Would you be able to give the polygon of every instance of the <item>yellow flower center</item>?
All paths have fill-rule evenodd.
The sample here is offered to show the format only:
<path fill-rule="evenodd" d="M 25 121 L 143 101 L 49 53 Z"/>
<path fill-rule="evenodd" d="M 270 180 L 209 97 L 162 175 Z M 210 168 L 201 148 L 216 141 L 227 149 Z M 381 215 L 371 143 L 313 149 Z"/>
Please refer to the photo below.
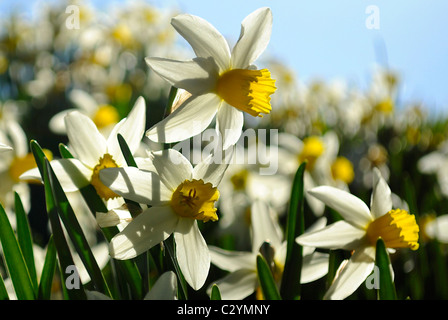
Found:
<path fill-rule="evenodd" d="M 339 180 L 344 182 L 348 184 L 352 182 L 354 178 L 354 169 L 352 163 L 346 158 L 341 156 L 336 159 L 331 166 L 331 169 L 332 175 L 335 180 Z"/>
<path fill-rule="evenodd" d="M 94 167 L 93 172 L 91 178 L 91 183 L 94 187 L 98 195 L 103 199 L 108 200 L 119 196 L 111 190 L 102 183 L 99 177 L 100 170 L 107 168 L 114 168 L 118 167 L 118 166 L 110 154 L 106 153 L 104 156 L 99 159 L 99 163 Z"/>
<path fill-rule="evenodd" d="M 118 123 L 120 119 L 119 115 L 116 108 L 110 105 L 101 105 L 96 112 L 92 119 L 98 129 L 104 128 L 110 125 Z"/>
<path fill-rule="evenodd" d="M 307 169 L 312 170 L 314 166 L 317 159 L 323 154 L 324 150 L 324 145 L 322 141 L 319 137 L 315 136 L 311 136 L 306 138 L 303 140 L 304 145 L 302 151 L 299 155 L 299 162 L 301 163 L 305 161 L 307 161 Z"/>
<path fill-rule="evenodd" d="M 127 25 L 123 24 L 118 24 L 112 31 L 112 37 L 116 40 L 123 46 L 128 48 L 135 44 L 134 38 L 131 30 Z"/>
<path fill-rule="evenodd" d="M 171 206 L 175 213 L 180 216 L 186 218 L 190 218 L 200 220 L 206 222 L 210 220 L 217 221 L 218 217 L 216 213 L 215 203 L 219 198 L 219 192 L 216 187 L 213 187 L 211 183 L 206 183 L 202 180 L 192 179 L 194 180 L 186 180 L 177 187 L 172 196 L 171 201 Z"/>
<path fill-rule="evenodd" d="M 247 182 L 248 177 L 249 173 L 246 169 L 244 169 L 240 171 L 231 176 L 230 180 L 235 190 L 243 190 L 246 188 Z"/>
<path fill-rule="evenodd" d="M 400 209 L 390 211 L 384 215 L 376 219 L 369 224 L 366 231 L 368 240 L 371 245 L 376 245 L 377 239 L 381 237 L 385 243 L 386 247 L 391 248 L 409 248 L 413 250 L 417 250 L 419 246 L 418 240 L 419 238 L 419 228 L 414 215 L 409 214 L 407 211 Z"/>
<path fill-rule="evenodd" d="M 14 157 L 10 164 L 9 169 L 9 174 L 12 180 L 17 183 L 21 181 L 20 176 L 24 173 L 29 170 L 37 167 L 34 157 L 32 153 L 28 153 L 28 154 L 22 157 Z M 44 153 L 48 160 L 51 161 L 53 157 L 51 150 L 43 149 Z M 26 181 L 30 183 L 35 181 Z M 40 182 L 36 180 L 35 182 Z"/>
<path fill-rule="evenodd" d="M 394 103 L 391 98 L 387 98 L 383 100 L 376 104 L 375 108 L 380 112 L 386 114 L 391 114 L 394 109 Z"/>
<path fill-rule="evenodd" d="M 258 70 L 236 69 L 232 69 L 220 75 L 216 87 L 216 93 L 225 101 L 234 107 L 255 117 L 258 116 L 263 117 L 259 113 L 269 114 L 271 110 L 270 95 L 276 91 L 275 82 L 271 77 L 270 71 L 266 69 Z"/>

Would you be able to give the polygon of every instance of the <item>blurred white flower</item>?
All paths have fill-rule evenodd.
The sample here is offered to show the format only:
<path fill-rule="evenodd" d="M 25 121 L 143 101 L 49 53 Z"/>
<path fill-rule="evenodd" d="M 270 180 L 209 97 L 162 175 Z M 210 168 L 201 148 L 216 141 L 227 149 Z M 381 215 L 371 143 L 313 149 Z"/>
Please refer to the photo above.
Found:
<path fill-rule="evenodd" d="M 293 135 L 286 133 L 279 133 L 278 141 L 279 143 L 279 159 L 281 159 L 280 171 L 288 176 L 293 177 L 299 166 L 302 162 L 307 162 L 304 177 L 304 187 L 305 191 L 309 190 L 318 185 L 331 185 L 348 191 L 348 184 L 352 182 L 354 178 L 354 171 L 353 166 L 349 160 L 342 156 L 338 156 L 339 150 L 339 139 L 334 131 L 329 131 L 322 136 L 311 136 L 307 137 L 302 140 Z M 325 207 L 323 203 L 306 193 L 305 194 L 306 200 L 315 215 L 319 217 L 323 214 Z"/>
<path fill-rule="evenodd" d="M 417 163 L 419 171 L 426 174 L 435 174 L 438 182 L 438 186 L 442 194 L 446 197 L 448 197 L 448 141 L 444 141 L 437 150 L 430 153 L 422 157 Z"/>

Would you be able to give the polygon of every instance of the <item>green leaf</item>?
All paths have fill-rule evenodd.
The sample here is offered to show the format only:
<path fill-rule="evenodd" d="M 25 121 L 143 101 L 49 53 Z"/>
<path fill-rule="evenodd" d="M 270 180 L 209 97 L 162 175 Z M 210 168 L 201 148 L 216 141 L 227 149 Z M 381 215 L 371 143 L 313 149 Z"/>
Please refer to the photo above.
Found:
<path fill-rule="evenodd" d="M 142 278 L 138 269 L 138 268 L 133 260 L 113 260 L 112 263 L 117 266 L 116 271 L 122 274 L 127 283 L 128 284 L 134 298 L 139 299 L 143 298 L 144 292 L 142 284 Z M 97 212 L 109 212 L 103 200 L 98 195 L 94 187 L 90 184 L 80 189 L 82 195 L 93 216 L 95 217 Z M 107 242 L 109 242 L 119 231 L 117 227 L 109 227 L 107 228 L 102 228 L 102 232 Z M 73 158 L 73 156 L 65 145 L 61 144 L 59 146 L 61 155 L 65 158 Z"/>
<path fill-rule="evenodd" d="M 142 278 L 137 266 L 133 260 L 113 260 L 113 262 L 117 267 L 117 271 L 122 273 L 128 284 L 130 288 L 135 299 L 142 299 L 144 295 L 144 292 L 142 284 Z M 88 185 L 88 186 L 81 188 L 80 191 L 92 214 L 95 216 L 97 212 L 107 212 L 108 210 L 103 201 L 97 194 L 95 189 L 92 185 Z M 119 233 L 118 227 L 108 227 L 101 229 L 104 236 L 107 242 L 110 242 L 115 235 Z"/>
<path fill-rule="evenodd" d="M 6 288 L 4 282 L 2 275 L 0 273 L 0 301 L 5 300 L 9 300 L 9 296 Z"/>
<path fill-rule="evenodd" d="M 38 299 L 43 300 L 49 300 L 51 297 L 51 292 L 54 275 L 56 268 L 57 258 L 56 248 L 53 239 L 53 235 L 51 235 L 49 241 L 47 245 L 47 250 L 38 289 Z"/>
<path fill-rule="evenodd" d="M 215 284 L 213 284 L 210 297 L 211 300 L 222 300 L 220 291 L 217 285 Z"/>
<path fill-rule="evenodd" d="M 378 268 L 379 276 L 379 281 L 378 298 L 381 300 L 396 300 L 397 298 L 395 287 L 394 283 L 392 279 L 390 267 L 391 267 L 390 262 L 389 255 L 387 251 L 383 239 L 379 238 L 376 244 L 376 256 L 375 263 Z"/>
<path fill-rule="evenodd" d="M 34 300 L 35 298 L 34 286 L 32 281 L 18 242 L 7 215 L 3 207 L 0 204 L 0 239 L 2 246 L 4 256 L 8 270 L 10 276 L 18 299 L 21 300 Z"/>
<path fill-rule="evenodd" d="M 70 281 L 69 276 L 65 271 L 70 267 L 75 266 L 70 250 L 66 240 L 62 226 L 59 219 L 58 209 L 51 186 L 51 181 L 49 173 L 51 169 L 49 162 L 46 158 L 40 158 L 40 154 L 38 150 L 35 154 L 37 164 L 38 163 L 44 163 L 42 175 L 43 176 L 46 205 L 52 231 L 57 253 L 59 259 L 61 275 L 64 287 L 65 288 L 67 281 Z M 65 291 L 69 300 L 83 300 L 87 299 L 86 295 L 82 286 L 78 289 L 75 288 Z"/>
<path fill-rule="evenodd" d="M 264 299 L 269 300 L 281 300 L 281 297 L 274 280 L 271 270 L 266 261 L 264 257 L 260 253 L 257 257 L 257 269 L 258 279 L 263 293 Z"/>
<path fill-rule="evenodd" d="M 33 154 L 44 183 L 44 187 L 46 208 L 48 214 L 54 242 L 59 260 L 62 281 L 64 286 L 65 286 L 67 279 L 69 275 L 65 272 L 67 268 L 75 265 L 61 225 L 53 193 L 50 182 L 49 171 L 51 168 L 48 161 L 39 144 L 34 139 L 30 143 L 30 148 Z M 86 295 L 82 286 L 78 289 L 65 290 L 68 299 L 73 300 L 86 300 Z"/>
<path fill-rule="evenodd" d="M 172 107 L 176 96 L 177 94 L 178 89 L 176 87 L 172 86 L 169 93 L 167 107 L 166 105 L 165 111 L 164 118 L 168 116 L 172 111 Z"/>
<path fill-rule="evenodd" d="M 59 150 L 62 158 L 67 159 L 74 158 L 72 154 L 66 145 L 65 145 L 61 143 L 59 145 Z"/>
<path fill-rule="evenodd" d="M 17 224 L 17 236 L 18 242 L 26 263 L 31 280 L 36 291 L 38 286 L 37 281 L 37 277 L 34 259 L 33 246 L 33 241 L 28 219 L 21 200 L 19 195 L 15 191 L 15 209 Z"/>
<path fill-rule="evenodd" d="M 301 287 L 300 283 L 302 264 L 302 247 L 294 240 L 304 232 L 304 193 L 303 178 L 306 166 L 306 163 L 302 163 L 299 167 L 295 175 L 292 188 L 286 224 L 286 237 L 287 247 L 284 272 L 283 273 L 280 291 L 282 298 L 286 300 L 292 300 L 300 298 Z"/>
<path fill-rule="evenodd" d="M 128 166 L 137 167 L 137 165 L 133 156 L 132 152 L 131 152 L 127 143 L 121 134 L 117 134 L 117 138 L 123 155 Z"/>
<path fill-rule="evenodd" d="M 188 293 L 187 284 L 181 270 L 176 258 L 174 244 L 173 236 L 171 235 L 170 237 L 163 242 L 165 247 L 167 250 L 170 258 L 175 270 L 180 287 L 182 289 L 181 294 L 179 298 L 181 299 L 188 300 Z"/>
<path fill-rule="evenodd" d="M 117 134 L 117 138 L 123 155 L 128 166 L 138 168 L 137 164 L 129 148 L 127 143 L 121 134 Z M 128 205 L 128 209 L 131 214 L 132 217 L 134 218 L 143 211 L 142 210 L 140 206 L 137 202 L 128 199 L 124 199 L 127 205 Z M 146 260 L 146 257 L 142 259 Z"/>
<path fill-rule="evenodd" d="M 90 276 L 92 281 L 96 287 L 96 290 L 106 295 L 111 296 L 108 286 L 97 263 L 83 231 L 71 206 L 58 180 L 51 167 L 51 163 L 47 163 L 48 169 L 49 180 L 54 199 L 58 214 L 60 217 L 74 246 L 86 269 Z"/>

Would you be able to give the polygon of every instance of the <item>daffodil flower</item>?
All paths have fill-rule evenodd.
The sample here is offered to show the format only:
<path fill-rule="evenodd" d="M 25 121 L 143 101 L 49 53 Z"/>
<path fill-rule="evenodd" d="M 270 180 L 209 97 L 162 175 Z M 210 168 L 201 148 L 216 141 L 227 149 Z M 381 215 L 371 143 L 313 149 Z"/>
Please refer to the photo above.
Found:
<path fill-rule="evenodd" d="M 344 299 L 355 291 L 373 270 L 375 262 L 376 240 L 381 237 L 390 252 L 398 248 L 409 248 L 413 250 L 418 250 L 419 229 L 414 216 L 401 209 L 392 209 L 392 201 L 391 190 L 381 175 L 379 169 L 374 169 L 374 187 L 369 208 L 362 200 L 347 192 L 330 186 L 322 186 L 314 188 L 308 192 L 338 212 L 344 219 L 319 230 L 301 235 L 296 240 L 299 244 L 328 249 L 341 249 L 353 251 L 352 255 L 326 293 L 323 299 Z"/>
<path fill-rule="evenodd" d="M 202 287 L 207 277 L 210 265 L 210 257 L 207 245 L 198 227 L 197 220 L 205 221 L 218 221 L 215 204 L 219 198 L 219 192 L 217 188 L 228 165 L 228 161 L 216 161 L 212 155 L 193 167 L 189 161 L 180 153 L 173 149 L 167 149 L 150 154 L 155 171 L 142 170 L 134 167 L 105 169 L 100 172 L 101 181 L 116 193 L 124 198 L 151 206 L 136 217 L 119 233 L 110 240 L 110 254 L 113 258 L 121 260 L 130 259 L 135 257 L 168 238 L 173 233 L 176 244 L 176 258 L 187 282 L 196 290 Z"/>
<path fill-rule="evenodd" d="M 272 257 L 272 268 L 274 278 L 279 285 L 282 277 L 286 255 L 286 241 L 282 240 L 283 236 L 279 225 L 272 217 L 271 209 L 263 200 L 255 200 L 251 207 L 252 235 L 252 251 L 250 252 L 224 250 L 218 247 L 213 246 L 209 246 L 211 255 L 212 263 L 220 268 L 229 272 L 225 277 L 214 282 L 220 289 L 221 295 L 224 300 L 235 300 L 244 299 L 254 292 L 257 292 L 257 297 L 261 298 L 259 289 L 260 285 L 258 280 L 256 259 L 264 242 L 268 242 L 273 250 Z M 303 247 L 303 263 L 301 275 L 301 283 L 307 283 L 319 279 L 327 273 L 328 269 L 328 254 L 317 252 L 311 247 Z M 321 217 L 309 230 L 321 229 L 326 223 L 326 219 Z M 211 285 L 208 290 L 209 295 L 211 291 Z"/>
<path fill-rule="evenodd" d="M 170 143 L 177 141 L 181 141 L 198 134 L 208 127 L 216 115 L 217 129 L 223 137 L 223 150 L 237 142 L 241 134 L 244 120 L 243 111 L 254 116 L 271 113 L 270 96 L 276 91 L 275 82 L 267 69 L 258 70 L 252 65 L 265 49 L 269 41 L 272 27 L 272 14 L 270 8 L 260 8 L 246 17 L 242 23 L 241 33 L 238 41 L 231 52 L 226 40 L 211 24 L 199 17 L 187 14 L 182 14 L 173 18 L 171 24 L 191 45 L 197 57 L 189 61 L 180 61 L 161 58 L 146 58 L 147 63 L 151 69 L 175 87 L 184 89 L 193 95 L 167 117 L 148 130 L 145 134 L 153 141 Z"/>
<path fill-rule="evenodd" d="M 75 157 L 71 159 L 55 159 L 50 162 L 53 169 L 61 185 L 65 192 L 74 192 L 86 186 L 90 183 L 94 186 L 99 196 L 105 200 L 113 199 L 119 196 L 102 184 L 99 178 L 99 172 L 105 168 L 127 166 L 121 150 L 116 134 L 121 134 L 127 143 L 133 154 L 139 147 L 144 134 L 146 117 L 146 108 L 144 100 L 141 96 L 136 102 L 128 116 L 115 125 L 107 139 L 100 133 L 92 120 L 87 116 L 78 111 L 74 111 L 65 116 L 65 120 L 69 142 L 69 147 Z M 34 169 L 24 173 L 20 179 L 40 179 L 40 175 L 38 169 Z"/>

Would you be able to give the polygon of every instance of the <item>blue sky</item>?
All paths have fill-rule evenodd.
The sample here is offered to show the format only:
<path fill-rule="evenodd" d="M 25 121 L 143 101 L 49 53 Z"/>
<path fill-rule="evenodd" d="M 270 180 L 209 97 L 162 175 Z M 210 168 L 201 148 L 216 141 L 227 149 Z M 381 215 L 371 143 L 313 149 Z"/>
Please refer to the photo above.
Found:
<path fill-rule="evenodd" d="M 340 0 L 336 1 L 326 0 L 305 1 L 301 0 L 230 0 L 222 1 L 200 0 L 147 0 L 160 7 L 177 7 L 180 11 L 200 16 L 212 23 L 229 41 L 235 41 L 239 35 L 241 21 L 250 13 L 260 7 L 267 6 L 271 8 L 274 16 L 274 25 L 270 44 L 266 53 L 282 61 L 296 72 L 297 76 L 306 82 L 314 78 L 329 80 L 341 78 L 362 88 L 368 84 L 372 69 L 375 63 L 380 63 L 400 72 L 403 80 L 401 98 L 405 101 L 421 101 L 436 113 L 448 110 L 448 91 L 446 87 L 446 76 L 448 72 L 448 42 L 445 35 L 448 30 L 448 0 L 432 0 L 428 1 L 416 0 Z M 365 9 L 370 5 L 375 5 L 379 10 L 380 30 L 366 29 L 365 22 L 369 15 Z M 10 1 L 0 0 L 0 10 L 7 6 L 19 3 L 23 4 L 22 0 Z M 103 7 L 120 1 L 106 1 L 92 0 L 98 6 Z"/>
<path fill-rule="evenodd" d="M 446 36 L 448 29 L 447 9 L 448 1 L 442 0 L 423 1 L 419 0 L 370 1 L 362 0 L 316 1 L 258 0 L 230 1 L 174 0 L 168 2 L 175 4 L 183 11 L 203 17 L 210 22 L 228 38 L 237 39 L 242 19 L 257 8 L 265 6 L 271 7 L 274 17 L 273 31 L 268 51 L 273 56 L 283 61 L 295 71 L 299 77 L 305 81 L 315 78 L 330 80 L 340 78 L 364 88 L 368 82 L 375 62 L 387 66 L 400 72 L 403 80 L 401 98 L 405 101 L 421 101 L 436 112 L 448 110 L 448 94 L 446 76 L 448 72 L 448 40 Z M 369 16 L 365 9 L 370 5 L 376 5 L 379 10 L 380 29 L 367 29 L 365 22 Z"/>

